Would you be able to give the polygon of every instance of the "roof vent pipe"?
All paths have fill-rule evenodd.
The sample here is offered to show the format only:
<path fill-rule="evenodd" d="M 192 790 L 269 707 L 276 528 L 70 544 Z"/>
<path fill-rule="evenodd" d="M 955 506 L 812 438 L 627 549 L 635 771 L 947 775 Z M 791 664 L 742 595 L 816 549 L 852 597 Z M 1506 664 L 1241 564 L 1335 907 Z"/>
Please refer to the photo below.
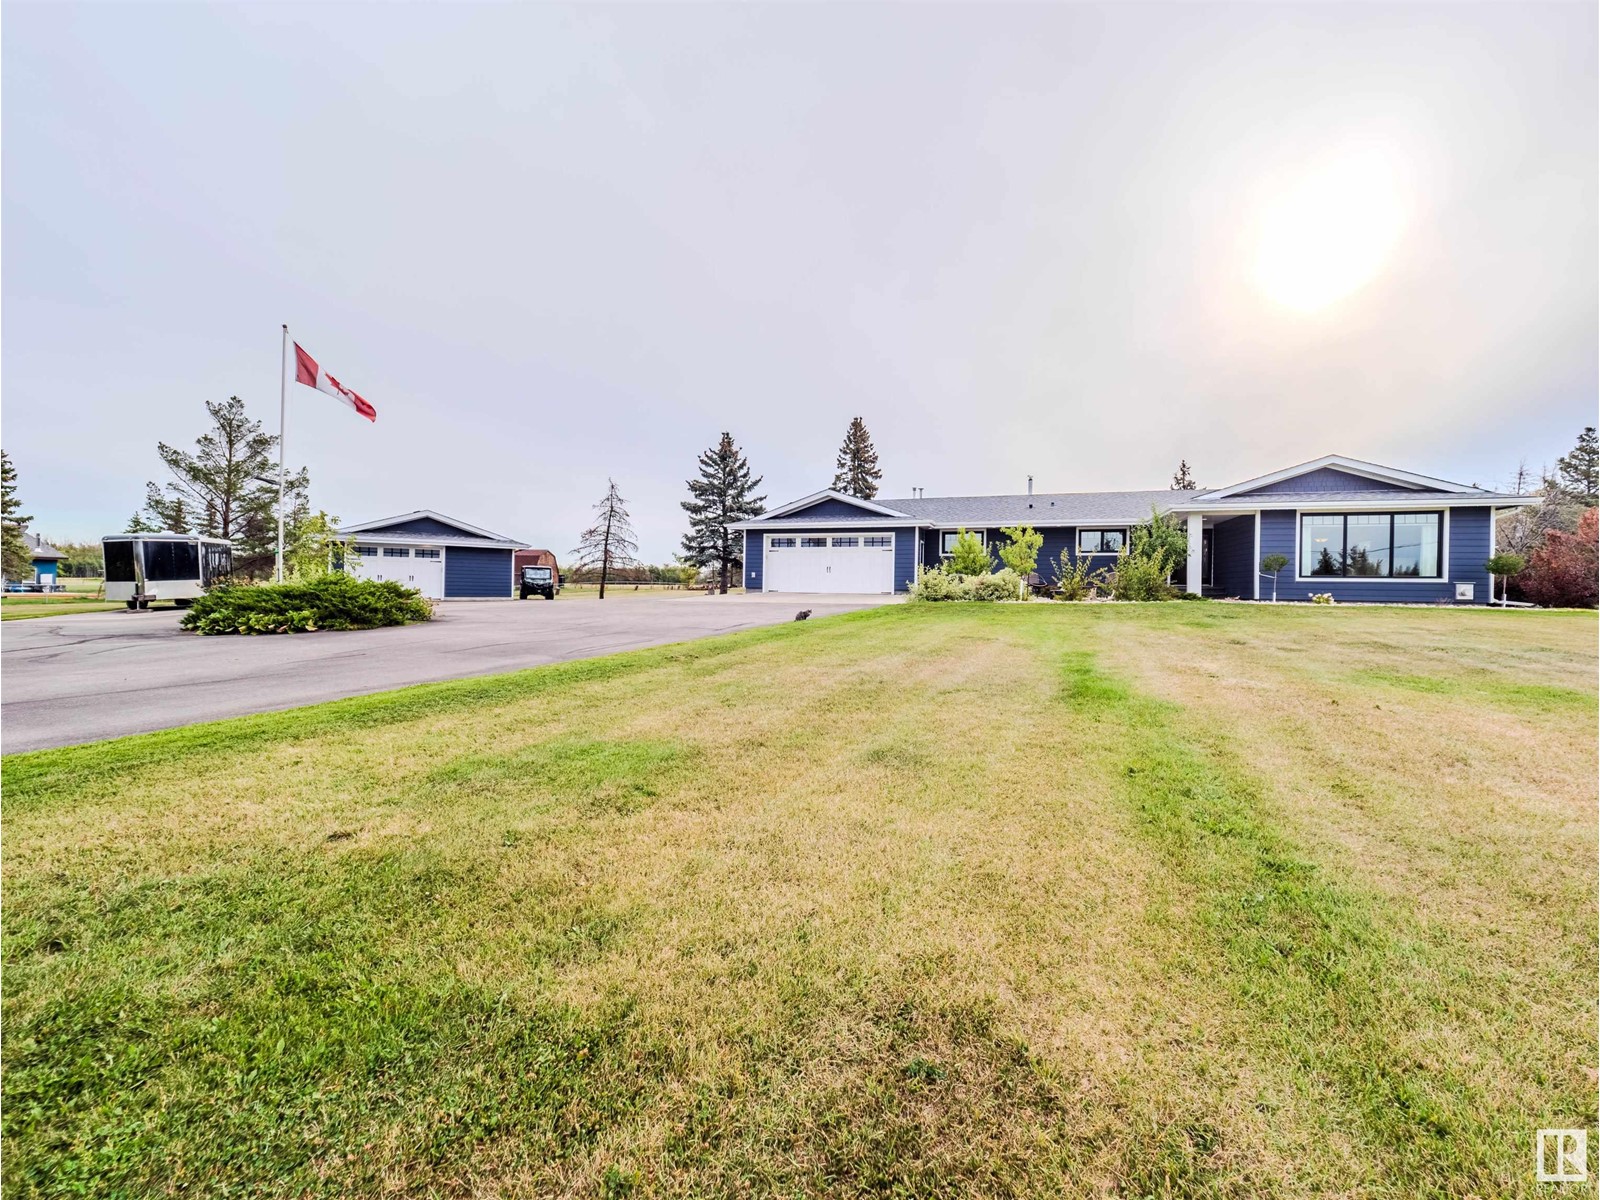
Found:
<path fill-rule="evenodd" d="M 1027 478 L 1027 491 L 1030 498 L 1033 494 L 1033 478 L 1031 474 Z"/>

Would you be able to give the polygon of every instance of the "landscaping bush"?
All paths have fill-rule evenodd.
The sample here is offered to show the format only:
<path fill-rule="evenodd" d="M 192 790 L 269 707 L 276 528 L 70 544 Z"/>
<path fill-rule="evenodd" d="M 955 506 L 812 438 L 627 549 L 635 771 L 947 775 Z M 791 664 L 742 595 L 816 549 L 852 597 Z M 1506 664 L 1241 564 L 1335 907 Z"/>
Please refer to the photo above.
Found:
<path fill-rule="evenodd" d="M 1539 547 L 1531 553 L 1526 570 L 1518 578 L 1521 592 L 1533 603 L 1548 607 L 1595 607 L 1600 596 L 1597 574 L 1600 564 L 1600 510 L 1590 508 L 1585 510 L 1574 533 L 1550 529 Z"/>
<path fill-rule="evenodd" d="M 977 601 L 992 602 L 1019 601 L 1022 595 L 1022 578 L 1014 569 L 1006 568 L 994 573 L 975 577 L 970 581 L 971 599 Z"/>
<path fill-rule="evenodd" d="M 1066 601 L 1082 601 L 1093 595 L 1097 586 L 1103 582 L 1103 572 L 1092 570 L 1092 560 L 1087 557 L 1074 559 L 1069 549 L 1063 549 L 1054 568 L 1056 599 Z"/>
<path fill-rule="evenodd" d="M 973 577 L 988 575 L 993 568 L 994 562 L 983 540 L 974 531 L 960 530 L 944 569 L 951 574 Z"/>
<path fill-rule="evenodd" d="M 940 568 L 918 568 L 917 577 L 910 594 L 911 600 L 933 602 L 971 600 L 972 579 L 947 572 Z"/>
<path fill-rule="evenodd" d="M 1165 554 L 1159 550 L 1149 554 L 1130 553 L 1125 547 L 1106 579 L 1106 586 L 1116 600 L 1135 602 L 1171 600 L 1177 592 L 1168 581 L 1171 568 Z"/>
<path fill-rule="evenodd" d="M 432 605 L 418 593 L 392 581 L 359 580 L 342 574 L 328 574 L 308 580 L 279 584 L 229 585 L 216 587 L 196 599 L 180 621 L 181 627 L 203 634 L 258 634 L 361 629 L 408 624 L 432 619 Z"/>
<path fill-rule="evenodd" d="M 1021 577 L 1009 568 L 992 574 L 964 575 L 942 568 L 921 568 L 911 591 L 911 599 L 915 601 L 976 601 L 989 602 L 1016 601 L 1021 598 Z"/>

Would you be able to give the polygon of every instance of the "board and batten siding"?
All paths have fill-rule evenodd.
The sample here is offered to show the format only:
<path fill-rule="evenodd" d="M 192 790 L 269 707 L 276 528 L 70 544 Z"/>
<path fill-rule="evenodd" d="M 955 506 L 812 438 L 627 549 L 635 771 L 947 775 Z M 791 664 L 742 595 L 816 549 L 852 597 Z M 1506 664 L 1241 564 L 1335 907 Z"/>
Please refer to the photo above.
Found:
<path fill-rule="evenodd" d="M 813 528 L 785 527 L 765 530 L 755 529 L 745 531 L 745 585 L 749 590 L 764 591 L 764 553 L 766 536 L 816 536 L 885 534 L 894 536 L 894 590 L 898 593 L 907 593 L 915 579 L 917 531 L 913 529 L 876 527 L 866 522 L 853 522 L 847 526 L 819 525 Z M 849 506 L 843 506 L 855 514 L 862 511 Z"/>
<path fill-rule="evenodd" d="M 809 520 L 871 520 L 875 517 L 883 519 L 883 514 L 874 513 L 857 505 L 847 503 L 830 497 L 803 508 L 783 515 L 785 521 L 800 519 Z"/>
<path fill-rule="evenodd" d="M 1448 508 L 1448 578 L 1434 581 L 1334 577 L 1298 580 L 1298 518 L 1295 510 L 1266 510 L 1261 513 L 1261 556 L 1281 552 L 1291 561 L 1278 579 L 1279 600 L 1304 601 L 1316 593 L 1332 594 L 1337 601 L 1380 603 L 1455 603 L 1455 584 L 1474 584 L 1473 600 L 1458 603 L 1487 604 L 1489 597 L 1489 577 L 1483 565 L 1491 555 L 1491 510 L 1483 507 Z M 1263 595 L 1270 594 L 1270 580 L 1263 579 Z"/>
<path fill-rule="evenodd" d="M 447 546 L 445 552 L 445 573 L 444 592 L 446 598 L 509 598 L 514 595 L 513 556 L 511 549 Z"/>

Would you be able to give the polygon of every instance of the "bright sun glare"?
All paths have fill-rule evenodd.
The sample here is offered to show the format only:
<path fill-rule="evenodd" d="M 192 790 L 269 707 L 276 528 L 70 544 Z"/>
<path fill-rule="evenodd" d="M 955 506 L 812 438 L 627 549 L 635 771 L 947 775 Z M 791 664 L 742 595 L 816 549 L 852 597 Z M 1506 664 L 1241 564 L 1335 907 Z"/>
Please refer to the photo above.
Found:
<path fill-rule="evenodd" d="M 1379 273 L 1398 238 L 1405 218 L 1402 199 L 1394 171 L 1378 156 L 1353 156 L 1334 162 L 1309 175 L 1271 206 L 1264 220 L 1256 264 L 1256 278 L 1266 294 L 1279 303 L 1302 312 L 1316 311 L 1358 290 Z"/>

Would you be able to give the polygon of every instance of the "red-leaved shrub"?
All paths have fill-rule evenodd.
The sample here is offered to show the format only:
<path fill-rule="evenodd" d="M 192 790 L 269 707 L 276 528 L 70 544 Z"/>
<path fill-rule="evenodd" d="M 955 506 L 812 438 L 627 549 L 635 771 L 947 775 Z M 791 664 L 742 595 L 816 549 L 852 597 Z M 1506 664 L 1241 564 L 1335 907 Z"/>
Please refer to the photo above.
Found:
<path fill-rule="evenodd" d="M 1528 568 L 1516 578 L 1521 591 L 1531 602 L 1548 607 L 1595 607 L 1600 599 L 1600 510 L 1589 508 L 1583 512 L 1575 534 L 1552 530 L 1546 534 L 1544 541 L 1530 556 Z"/>

